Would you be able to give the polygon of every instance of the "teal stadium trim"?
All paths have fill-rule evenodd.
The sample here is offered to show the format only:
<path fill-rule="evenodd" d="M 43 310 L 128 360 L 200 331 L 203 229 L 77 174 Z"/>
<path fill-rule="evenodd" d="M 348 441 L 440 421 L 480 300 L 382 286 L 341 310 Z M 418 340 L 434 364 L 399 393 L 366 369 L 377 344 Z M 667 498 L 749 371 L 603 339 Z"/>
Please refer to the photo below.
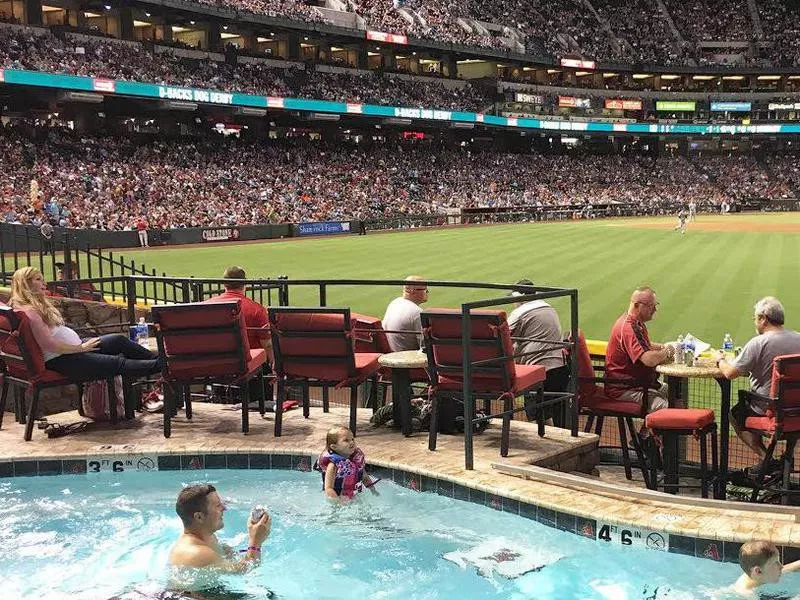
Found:
<path fill-rule="evenodd" d="M 761 134 L 775 135 L 800 133 L 800 125 L 781 123 L 752 125 L 615 123 L 597 121 L 575 122 L 555 119 L 547 120 L 494 116 L 469 112 L 349 103 L 291 98 L 278 98 L 208 89 L 158 85 L 151 83 L 126 81 L 33 71 L 9 69 L 0 69 L 0 83 L 170 100 L 222 105 L 285 109 L 306 112 L 321 112 L 337 114 L 361 114 L 366 116 L 404 118 L 424 120 L 476 123 L 505 128 L 550 131 L 657 134 L 663 135 L 690 134 L 734 135 Z"/>

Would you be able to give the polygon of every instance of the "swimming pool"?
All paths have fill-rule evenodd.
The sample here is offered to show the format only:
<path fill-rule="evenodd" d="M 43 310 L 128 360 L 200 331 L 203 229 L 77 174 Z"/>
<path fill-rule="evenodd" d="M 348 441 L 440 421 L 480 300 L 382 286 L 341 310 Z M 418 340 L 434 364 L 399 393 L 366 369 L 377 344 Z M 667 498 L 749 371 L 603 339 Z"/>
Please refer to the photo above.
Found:
<path fill-rule="evenodd" d="M 0 594 L 3 599 L 104 599 L 135 589 L 147 594 L 164 587 L 169 577 L 165 565 L 169 549 L 182 529 L 174 510 L 175 497 L 184 484 L 213 482 L 228 506 L 220 539 L 236 548 L 246 547 L 245 520 L 253 505 L 264 504 L 274 517 L 272 533 L 265 545 L 262 565 L 245 576 L 223 576 L 214 583 L 220 598 L 231 598 L 236 591 L 248 598 L 264 598 L 270 589 L 281 599 L 332 598 L 402 598 L 439 599 L 504 598 L 583 599 L 706 598 L 717 588 L 730 584 L 739 574 L 738 565 L 708 561 L 636 547 L 612 546 L 551 528 L 532 520 L 471 503 L 411 490 L 385 480 L 378 484 L 380 496 L 362 494 L 350 505 L 336 507 L 322 497 L 319 474 L 277 470 L 250 471 L 212 470 L 15 478 L 0 480 Z M 483 574 L 461 553 L 487 546 L 494 559 L 483 563 Z M 542 568 L 512 579 L 502 573 L 524 563 Z M 782 581 L 781 589 L 798 589 L 800 577 Z"/>

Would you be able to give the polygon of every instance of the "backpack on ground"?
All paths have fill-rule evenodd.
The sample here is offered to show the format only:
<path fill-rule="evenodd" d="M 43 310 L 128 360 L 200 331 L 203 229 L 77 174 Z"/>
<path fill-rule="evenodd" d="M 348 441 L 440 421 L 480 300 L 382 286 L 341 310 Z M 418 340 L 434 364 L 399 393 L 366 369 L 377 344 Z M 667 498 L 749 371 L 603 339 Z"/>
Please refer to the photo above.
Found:
<path fill-rule="evenodd" d="M 84 384 L 82 397 L 81 399 L 83 411 L 85 416 L 96 421 L 106 421 L 110 419 L 110 413 L 108 393 L 108 385 L 105 379 Z M 123 418 L 125 411 L 122 377 L 118 375 L 114 377 L 114 392 L 118 418 Z"/>

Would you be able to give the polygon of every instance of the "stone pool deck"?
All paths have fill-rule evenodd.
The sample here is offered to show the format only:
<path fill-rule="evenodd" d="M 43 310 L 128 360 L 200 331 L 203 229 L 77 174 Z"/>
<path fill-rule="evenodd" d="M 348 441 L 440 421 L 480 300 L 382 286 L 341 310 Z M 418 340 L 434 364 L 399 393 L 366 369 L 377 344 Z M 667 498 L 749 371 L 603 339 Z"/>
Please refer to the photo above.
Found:
<path fill-rule="evenodd" d="M 494 421 L 486 432 L 475 436 L 474 471 L 464 470 L 463 436 L 440 435 L 435 453 L 427 450 L 427 434 L 418 433 L 406 439 L 398 431 L 369 425 L 370 410 L 359 409 L 357 440 L 377 474 L 423 492 L 432 491 L 515 513 L 576 534 L 596 538 L 606 524 L 613 542 L 618 543 L 621 529 L 632 530 L 636 542 L 660 549 L 659 537 L 670 551 L 719 560 L 734 560 L 742 542 L 754 539 L 770 539 L 783 548 L 784 559 L 797 558 L 800 541 L 800 508 L 763 506 L 673 496 L 611 484 L 589 474 L 598 462 L 597 436 L 589 433 L 573 439 L 566 430 L 548 427 L 545 438 L 537 437 L 535 424 L 513 420 L 509 457 L 499 457 L 500 423 Z M 106 424 L 91 424 L 88 429 L 65 437 L 50 439 L 36 428 L 32 442 L 23 442 L 23 426 L 14 422 L 13 414 L 7 412 L 0 434 L 0 477 L 86 472 L 89 460 L 137 455 L 157 457 L 158 469 L 259 468 L 294 468 L 306 470 L 322 448 L 328 427 L 347 423 L 347 409 L 332 405 L 330 414 L 314 407 L 308 420 L 297 410 L 284 414 L 283 436 L 273 437 L 273 415 L 250 412 L 250 434 L 240 433 L 240 412 L 227 410 L 221 405 L 195 403 L 191 423 L 181 414 L 173 420 L 172 438 L 163 439 L 161 415 L 139 415 L 136 419 L 113 428 Z M 81 420 L 76 412 L 48 416 L 49 422 L 68 423 Z M 514 471 L 518 476 L 508 475 L 501 470 Z"/>

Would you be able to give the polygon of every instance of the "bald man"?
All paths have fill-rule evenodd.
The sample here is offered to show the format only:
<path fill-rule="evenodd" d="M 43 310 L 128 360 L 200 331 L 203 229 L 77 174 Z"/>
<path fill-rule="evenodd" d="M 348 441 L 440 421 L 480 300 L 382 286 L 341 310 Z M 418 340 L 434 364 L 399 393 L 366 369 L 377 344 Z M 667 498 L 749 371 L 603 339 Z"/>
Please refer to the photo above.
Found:
<path fill-rule="evenodd" d="M 416 283 L 424 279 L 415 275 L 406 277 L 402 296 L 394 299 L 387 307 L 382 323 L 384 329 L 388 331 L 400 331 L 404 333 L 388 333 L 387 338 L 392 352 L 407 350 L 420 350 L 422 340 L 421 319 L 420 315 L 422 310 L 420 305 L 426 302 L 428 297 L 428 285 Z"/>
<path fill-rule="evenodd" d="M 636 381 L 640 388 L 608 385 L 604 386 L 606 394 L 610 399 L 632 402 L 642 405 L 644 400 L 643 387 L 647 386 L 647 413 L 668 407 L 668 399 L 667 386 L 658 381 L 655 366 L 670 361 L 674 356 L 674 347 L 651 342 L 645 323 L 652 320 L 658 308 L 658 301 L 655 293 L 650 287 L 640 287 L 633 291 L 627 312 L 618 319 L 611 330 L 606 352 L 606 377 L 610 379 L 624 379 Z"/>

